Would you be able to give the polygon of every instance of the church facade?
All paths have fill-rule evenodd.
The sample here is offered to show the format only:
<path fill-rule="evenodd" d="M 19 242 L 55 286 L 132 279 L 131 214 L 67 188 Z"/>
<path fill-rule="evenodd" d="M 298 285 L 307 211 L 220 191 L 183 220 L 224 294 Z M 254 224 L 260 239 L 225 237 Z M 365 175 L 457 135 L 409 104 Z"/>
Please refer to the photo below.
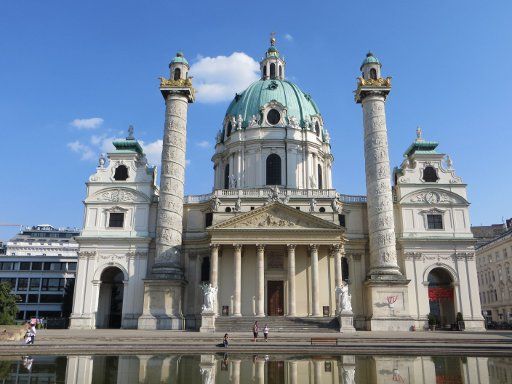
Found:
<path fill-rule="evenodd" d="M 202 195 L 184 196 L 185 160 L 188 104 L 195 102 L 188 62 L 179 52 L 170 64 L 170 78 L 161 78 L 160 88 L 166 104 L 160 184 L 158 188 L 156 168 L 149 166 L 131 128 L 128 138 L 114 142 L 116 150 L 101 158 L 97 169 L 87 182 L 83 231 L 77 239 L 80 246 L 73 312 L 71 318 L 71 328 L 195 329 L 205 331 L 219 331 L 259 319 L 327 324 L 343 330 L 423 330 L 434 322 L 439 327 L 451 327 L 461 315 L 466 329 L 483 329 L 466 187 L 454 170 L 451 158 L 436 151 L 437 143 L 424 140 L 418 128 L 416 139 L 406 151 L 401 165 L 390 171 L 385 106 L 392 80 L 381 76 L 381 62 L 370 52 L 361 65 L 354 101 L 362 105 L 367 196 L 344 195 L 333 189 L 331 142 L 324 120 L 313 99 L 285 77 L 286 64 L 272 38 L 261 64 L 261 78 L 235 97 L 226 112 L 212 159 L 214 169 L 213 192 Z"/>

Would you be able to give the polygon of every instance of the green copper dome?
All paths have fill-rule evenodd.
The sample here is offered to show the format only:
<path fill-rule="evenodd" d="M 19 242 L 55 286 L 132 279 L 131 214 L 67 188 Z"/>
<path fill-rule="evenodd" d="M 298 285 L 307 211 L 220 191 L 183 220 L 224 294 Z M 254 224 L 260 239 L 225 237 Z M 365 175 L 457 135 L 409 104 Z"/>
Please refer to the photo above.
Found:
<path fill-rule="evenodd" d="M 250 85 L 247 89 L 240 94 L 237 94 L 227 109 L 226 115 L 235 116 L 241 115 L 244 121 L 243 125 L 245 128 L 253 115 L 260 117 L 260 108 L 273 100 L 278 102 L 287 108 L 287 118 L 295 117 L 301 126 L 305 119 L 310 120 L 310 116 L 320 114 L 319 110 L 316 104 L 309 95 L 301 91 L 298 86 L 288 80 L 271 79 L 259 80 Z"/>
<path fill-rule="evenodd" d="M 183 53 L 182 52 L 178 52 L 174 58 L 172 60 L 170 64 L 178 63 L 182 63 L 187 65 L 187 66 L 189 65 L 188 62 L 183 55 Z"/>
<path fill-rule="evenodd" d="M 365 59 L 364 60 L 361 65 L 361 70 L 363 66 L 367 64 L 376 64 L 381 65 L 379 60 L 370 52 L 368 52 Z"/>

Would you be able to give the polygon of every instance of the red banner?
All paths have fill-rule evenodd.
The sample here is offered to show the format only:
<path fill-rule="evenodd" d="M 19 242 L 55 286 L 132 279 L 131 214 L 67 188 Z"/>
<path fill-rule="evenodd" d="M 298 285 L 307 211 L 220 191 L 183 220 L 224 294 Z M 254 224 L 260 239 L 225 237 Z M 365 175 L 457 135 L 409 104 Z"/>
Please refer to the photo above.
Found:
<path fill-rule="evenodd" d="M 446 299 L 453 300 L 453 288 L 434 287 L 436 288 L 428 288 L 428 293 L 429 301 L 433 301 L 441 299 Z"/>

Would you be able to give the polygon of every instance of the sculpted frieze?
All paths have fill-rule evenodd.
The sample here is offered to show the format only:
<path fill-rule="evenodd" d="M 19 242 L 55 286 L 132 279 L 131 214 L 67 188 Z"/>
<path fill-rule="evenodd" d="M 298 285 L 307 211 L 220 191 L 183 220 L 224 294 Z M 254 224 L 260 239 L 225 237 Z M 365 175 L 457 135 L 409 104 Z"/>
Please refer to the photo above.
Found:
<path fill-rule="evenodd" d="M 411 196 L 405 198 L 404 201 L 405 203 L 420 204 L 427 204 L 431 205 L 442 204 L 448 204 L 461 203 L 463 202 L 463 198 L 451 195 L 445 192 L 437 190 L 436 191 L 428 190 L 412 194 Z"/>
<path fill-rule="evenodd" d="M 99 191 L 96 195 L 96 200 L 103 202 L 127 202 L 146 201 L 150 200 L 146 196 L 136 192 L 125 189 L 117 188 L 119 189 L 111 189 Z"/>

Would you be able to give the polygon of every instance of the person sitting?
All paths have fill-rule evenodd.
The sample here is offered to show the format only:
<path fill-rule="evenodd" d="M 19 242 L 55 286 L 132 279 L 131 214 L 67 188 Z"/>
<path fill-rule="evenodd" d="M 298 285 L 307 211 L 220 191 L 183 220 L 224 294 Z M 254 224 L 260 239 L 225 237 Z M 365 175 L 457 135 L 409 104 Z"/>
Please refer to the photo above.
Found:
<path fill-rule="evenodd" d="M 223 345 L 224 347 L 228 347 L 228 334 L 227 332 L 224 336 L 223 341 Z"/>

